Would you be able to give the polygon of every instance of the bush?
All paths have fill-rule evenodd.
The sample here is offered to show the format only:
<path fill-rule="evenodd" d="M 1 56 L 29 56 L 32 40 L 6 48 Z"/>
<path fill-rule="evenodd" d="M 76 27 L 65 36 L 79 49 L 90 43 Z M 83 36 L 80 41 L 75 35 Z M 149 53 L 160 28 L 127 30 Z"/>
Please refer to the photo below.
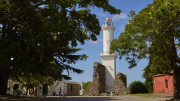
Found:
<path fill-rule="evenodd" d="M 85 83 L 83 81 L 83 89 L 86 90 L 91 82 L 92 81 L 89 81 Z"/>
<path fill-rule="evenodd" d="M 149 93 L 153 93 L 153 81 L 150 77 L 149 79 L 147 78 L 146 77 L 145 84 L 146 88 L 147 88 Z"/>
<path fill-rule="evenodd" d="M 136 81 L 132 82 L 129 86 L 131 90 L 131 94 L 142 93 L 148 93 L 148 91 L 145 85 L 146 84 L 144 84 L 140 81 Z"/>

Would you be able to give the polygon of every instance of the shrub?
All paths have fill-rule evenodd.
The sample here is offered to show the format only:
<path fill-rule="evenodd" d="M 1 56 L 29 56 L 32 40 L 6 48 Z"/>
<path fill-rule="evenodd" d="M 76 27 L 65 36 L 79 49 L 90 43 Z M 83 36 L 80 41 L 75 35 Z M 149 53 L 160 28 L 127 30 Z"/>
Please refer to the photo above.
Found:
<path fill-rule="evenodd" d="M 131 94 L 142 93 L 148 93 L 148 91 L 145 85 L 140 81 L 136 81 L 132 82 L 129 86 L 131 90 Z"/>
<path fill-rule="evenodd" d="M 149 93 L 153 93 L 153 81 L 150 77 L 149 79 L 147 78 L 146 77 L 145 84 L 146 88 L 147 88 Z"/>
<path fill-rule="evenodd" d="M 91 82 L 92 81 L 89 81 L 85 83 L 83 81 L 83 89 L 86 90 Z"/>

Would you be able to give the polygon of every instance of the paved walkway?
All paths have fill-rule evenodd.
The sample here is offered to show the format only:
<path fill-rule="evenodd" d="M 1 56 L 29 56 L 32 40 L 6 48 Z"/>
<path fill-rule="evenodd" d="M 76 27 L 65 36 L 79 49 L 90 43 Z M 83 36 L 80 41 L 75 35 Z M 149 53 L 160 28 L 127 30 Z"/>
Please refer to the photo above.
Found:
<path fill-rule="evenodd" d="M 81 96 L 83 97 L 77 96 L 70 96 L 66 97 L 50 96 L 45 97 L 47 98 L 32 99 L 30 100 L 33 101 L 170 101 L 170 98 L 148 98 L 133 96 L 119 96 L 107 97 L 101 96 L 103 97 L 97 96 L 93 96 L 93 97 L 91 96 L 87 97 Z"/>
<path fill-rule="evenodd" d="M 64 97 L 54 96 L 48 96 L 43 98 L 29 97 L 21 97 L 5 96 L 1 96 L 0 94 L 0 101 L 171 101 L 170 98 L 171 100 L 172 96 L 155 97 L 149 98 L 142 97 L 132 96 L 111 96 L 113 97 L 109 96 L 68 96 Z"/>

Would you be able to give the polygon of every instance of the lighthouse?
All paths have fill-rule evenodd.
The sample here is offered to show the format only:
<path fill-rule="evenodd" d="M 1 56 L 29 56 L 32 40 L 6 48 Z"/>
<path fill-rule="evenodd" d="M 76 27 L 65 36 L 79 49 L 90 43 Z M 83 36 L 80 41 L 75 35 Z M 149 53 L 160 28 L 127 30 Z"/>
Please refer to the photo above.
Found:
<path fill-rule="evenodd" d="M 117 57 L 115 53 L 111 54 L 109 53 L 110 51 L 110 47 L 111 43 L 114 38 L 114 33 L 115 27 L 113 26 L 112 19 L 108 17 L 108 18 L 105 19 L 105 22 L 103 26 L 102 25 L 103 35 L 103 53 L 100 54 L 102 60 L 102 64 L 106 67 L 105 73 L 106 71 L 106 83 L 105 92 L 115 92 L 115 83 L 116 67 L 116 59 Z"/>

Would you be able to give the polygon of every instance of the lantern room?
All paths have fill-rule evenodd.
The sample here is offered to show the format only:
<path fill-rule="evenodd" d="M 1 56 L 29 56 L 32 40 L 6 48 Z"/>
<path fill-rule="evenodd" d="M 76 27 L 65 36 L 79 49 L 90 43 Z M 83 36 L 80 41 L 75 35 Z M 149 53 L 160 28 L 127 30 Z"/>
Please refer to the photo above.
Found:
<path fill-rule="evenodd" d="M 113 26 L 112 19 L 108 17 L 107 17 L 104 22 L 106 23 L 102 26 Z"/>

